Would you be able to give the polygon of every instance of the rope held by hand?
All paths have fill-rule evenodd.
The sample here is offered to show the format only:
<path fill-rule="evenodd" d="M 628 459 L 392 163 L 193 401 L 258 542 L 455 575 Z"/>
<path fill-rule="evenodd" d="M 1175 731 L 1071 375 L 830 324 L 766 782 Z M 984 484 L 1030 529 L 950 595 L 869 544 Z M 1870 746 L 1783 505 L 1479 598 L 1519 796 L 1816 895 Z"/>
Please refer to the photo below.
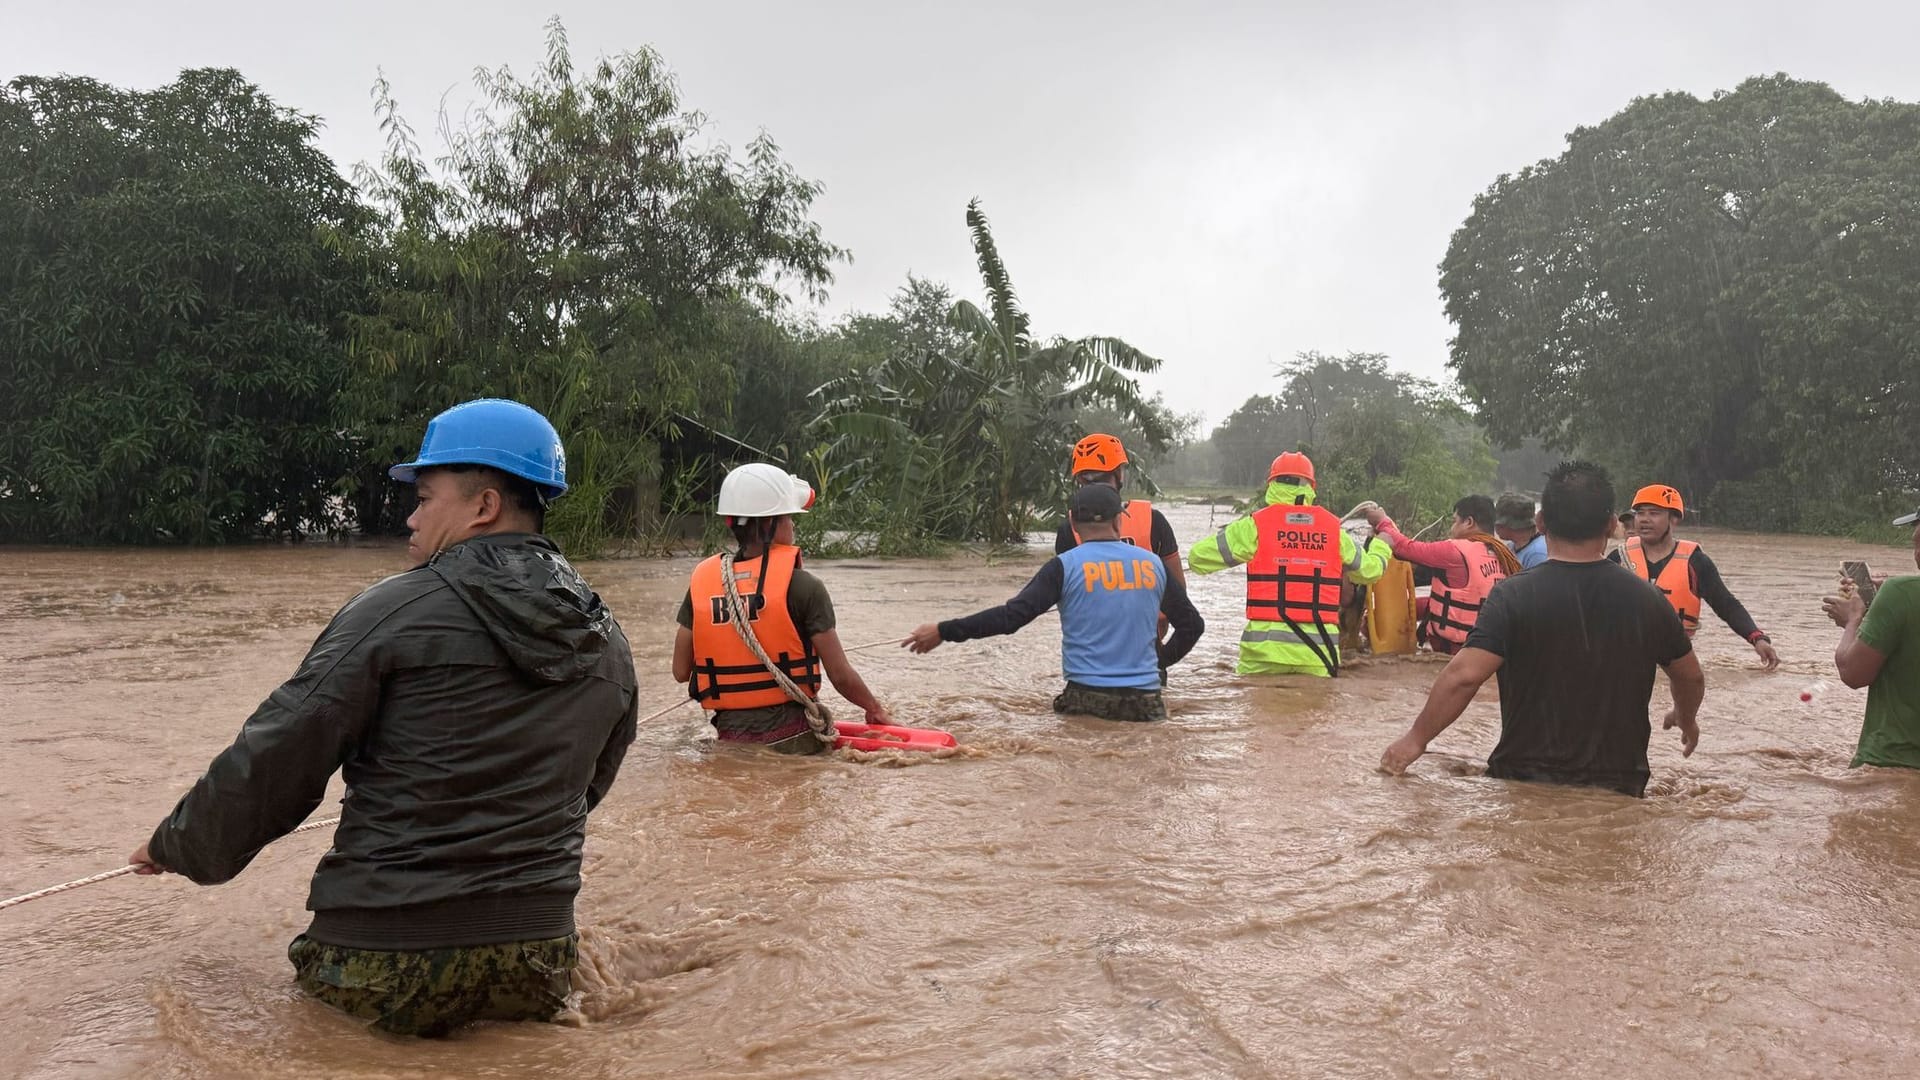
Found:
<path fill-rule="evenodd" d="M 111 870 L 45 888 L 0 901 L 0 910 L 137 872 L 133 864 Z M 338 824 L 340 818 L 336 817 L 307 823 L 292 830 L 288 835 L 310 831 Z"/>

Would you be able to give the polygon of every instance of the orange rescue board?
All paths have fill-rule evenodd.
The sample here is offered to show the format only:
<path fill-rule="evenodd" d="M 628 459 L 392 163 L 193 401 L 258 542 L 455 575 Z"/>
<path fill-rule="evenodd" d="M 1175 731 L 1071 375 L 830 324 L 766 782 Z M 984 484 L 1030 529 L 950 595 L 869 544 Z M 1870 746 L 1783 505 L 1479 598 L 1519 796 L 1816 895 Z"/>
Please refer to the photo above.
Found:
<path fill-rule="evenodd" d="M 893 750 L 929 751 L 957 747 L 957 740 L 949 733 L 937 730 L 846 722 L 836 722 L 835 748 L 847 748 L 864 751 Z"/>

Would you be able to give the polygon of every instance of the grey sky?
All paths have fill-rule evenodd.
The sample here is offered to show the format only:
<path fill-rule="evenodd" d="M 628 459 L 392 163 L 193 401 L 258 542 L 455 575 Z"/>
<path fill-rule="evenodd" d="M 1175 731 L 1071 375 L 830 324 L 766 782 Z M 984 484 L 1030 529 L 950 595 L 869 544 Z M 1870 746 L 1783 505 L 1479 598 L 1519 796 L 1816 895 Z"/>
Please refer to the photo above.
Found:
<path fill-rule="evenodd" d="M 737 146 L 765 128 L 802 173 L 827 185 L 816 212 L 829 238 L 853 251 L 824 314 L 880 308 L 910 270 L 970 294 L 977 288 L 962 217 L 968 198 L 982 197 L 1014 280 L 1041 333 L 1114 333 L 1168 361 L 1148 383 L 1177 408 L 1220 420 L 1251 393 L 1272 391 L 1269 363 L 1305 349 L 1383 351 L 1404 369 L 1440 377 L 1450 330 L 1437 297 L 1435 266 L 1474 196 L 1498 175 L 1559 152 L 1566 131 L 1605 119 L 1635 96 L 1674 88 L 1702 95 L 1772 71 L 1829 82 L 1848 97 L 1920 99 L 1920 3 L 1645 3 L 1150 4 L 1127 0 L 1098 4 L 728 3 L 157 3 L 35 4 L 7 0 L 0 42 L 0 75 L 70 73 L 148 88 L 191 66 L 235 66 L 285 104 L 326 118 L 323 146 L 346 167 L 381 148 L 367 89 L 383 68 L 413 125 L 427 137 L 443 94 L 454 112 L 470 100 L 475 66 L 532 67 L 549 13 L 564 18 L 578 58 L 653 44 L 679 75 L 686 102 L 712 117 L 711 134 Z"/>

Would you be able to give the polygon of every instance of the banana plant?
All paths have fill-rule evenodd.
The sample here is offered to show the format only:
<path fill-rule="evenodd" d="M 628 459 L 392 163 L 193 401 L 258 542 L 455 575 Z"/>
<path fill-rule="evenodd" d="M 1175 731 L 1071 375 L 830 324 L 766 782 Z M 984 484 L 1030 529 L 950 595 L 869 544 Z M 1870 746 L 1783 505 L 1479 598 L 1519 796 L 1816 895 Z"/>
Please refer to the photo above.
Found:
<path fill-rule="evenodd" d="M 1155 444 L 1168 439 L 1164 418 L 1142 394 L 1133 375 L 1158 369 L 1160 361 L 1114 336 L 1036 339 L 999 253 L 984 212 L 976 199 L 968 205 L 966 217 L 984 289 L 984 306 L 963 299 L 954 303 L 946 318 L 964 343 L 950 354 L 932 349 L 894 354 L 873 367 L 829 381 L 814 391 L 818 430 L 830 439 L 827 453 L 842 475 L 859 476 L 849 487 L 887 495 L 880 513 L 913 512 L 925 535 L 946 539 L 981 539 L 1001 543 L 1021 541 L 1034 511 L 1064 499 L 1066 454 L 1076 436 L 1072 416 L 1085 404 L 1106 404 L 1134 417 Z"/>

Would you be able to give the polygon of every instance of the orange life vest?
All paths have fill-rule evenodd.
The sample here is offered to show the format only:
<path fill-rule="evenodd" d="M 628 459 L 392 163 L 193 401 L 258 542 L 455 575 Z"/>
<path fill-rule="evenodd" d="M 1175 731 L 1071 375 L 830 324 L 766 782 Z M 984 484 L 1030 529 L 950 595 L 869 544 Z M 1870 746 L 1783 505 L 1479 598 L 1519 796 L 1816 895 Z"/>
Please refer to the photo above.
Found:
<path fill-rule="evenodd" d="M 786 703 L 791 700 L 740 637 L 730 621 L 721 569 L 721 555 L 705 559 L 694 571 L 690 587 L 693 616 L 694 667 L 689 684 L 689 694 L 707 710 L 761 709 Z M 788 589 L 799 563 L 800 549 L 790 545 L 773 545 L 765 557 L 734 562 L 737 591 L 749 610 L 750 627 L 762 648 L 806 694 L 817 698 L 821 666 L 809 640 L 805 640 L 793 620 L 787 604 Z"/>
<path fill-rule="evenodd" d="M 1151 551 L 1152 547 L 1151 537 L 1153 512 L 1152 505 L 1147 499 L 1128 500 L 1124 505 L 1118 522 L 1120 538 L 1130 544 Z M 1083 542 L 1069 515 L 1069 526 L 1076 544 Z"/>
<path fill-rule="evenodd" d="M 1437 571 L 1432 581 L 1428 635 L 1448 643 L 1456 649 L 1462 645 L 1477 622 L 1481 608 L 1494 585 L 1507 576 L 1496 556 L 1482 542 L 1452 538 L 1451 543 L 1463 554 L 1467 569 L 1467 583 L 1461 587 L 1448 587 L 1445 574 Z"/>
<path fill-rule="evenodd" d="M 1338 626 L 1344 562 L 1341 547 L 1342 529 L 1338 518 L 1319 506 L 1275 504 L 1254 512 L 1252 518 L 1258 530 L 1258 548 L 1247 566 L 1247 620 L 1296 623 L 1302 630 L 1314 626 Z"/>
<path fill-rule="evenodd" d="M 1652 579 L 1652 584 L 1662 592 L 1676 610 L 1688 635 L 1693 635 L 1698 627 L 1702 601 L 1695 589 L 1690 561 L 1699 545 L 1687 540 L 1678 540 L 1671 556 L 1657 579 Z M 1650 580 L 1648 561 L 1639 536 L 1627 539 L 1623 549 L 1623 563 L 1643 580 Z"/>

